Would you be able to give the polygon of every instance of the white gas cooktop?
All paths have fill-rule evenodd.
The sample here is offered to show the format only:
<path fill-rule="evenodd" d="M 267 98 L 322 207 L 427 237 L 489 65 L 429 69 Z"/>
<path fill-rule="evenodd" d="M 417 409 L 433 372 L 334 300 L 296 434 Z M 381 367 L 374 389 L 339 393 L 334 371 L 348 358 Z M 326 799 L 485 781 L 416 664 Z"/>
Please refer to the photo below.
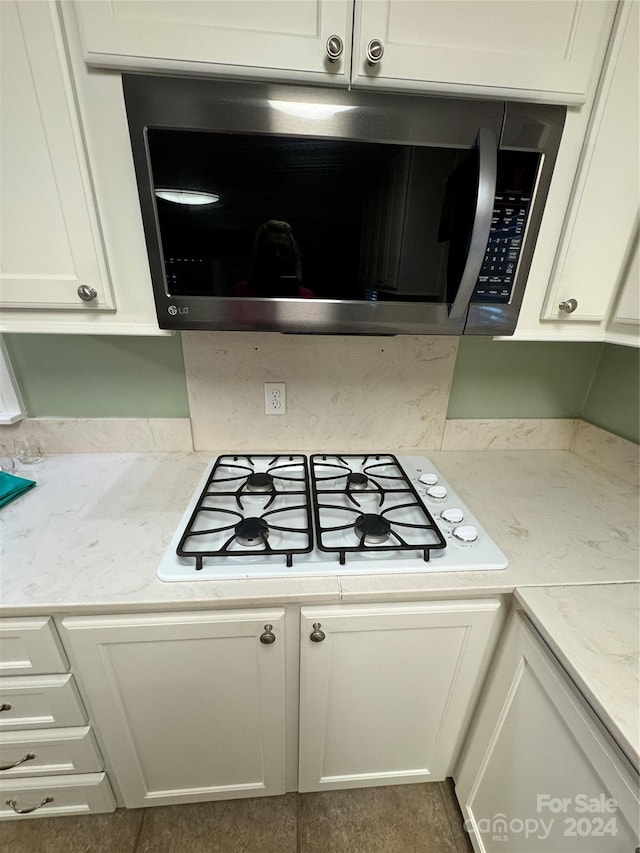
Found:
<path fill-rule="evenodd" d="M 157 571 L 162 581 L 196 581 L 244 578 L 418 572 L 455 572 L 506 569 L 508 560 L 464 503 L 427 457 L 380 454 L 225 454 L 210 462 Z"/>

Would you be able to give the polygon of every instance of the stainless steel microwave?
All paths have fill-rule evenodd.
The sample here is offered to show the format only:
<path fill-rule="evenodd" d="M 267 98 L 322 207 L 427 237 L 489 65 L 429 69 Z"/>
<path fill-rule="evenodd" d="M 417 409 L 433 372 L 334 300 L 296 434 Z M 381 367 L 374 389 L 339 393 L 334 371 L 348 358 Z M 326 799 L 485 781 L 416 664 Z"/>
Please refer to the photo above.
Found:
<path fill-rule="evenodd" d="M 327 334 L 447 334 L 510 335 L 515 329 L 566 115 L 565 107 L 434 97 L 415 94 L 389 94 L 275 84 L 125 74 L 123 86 L 158 320 L 165 329 L 251 330 Z"/>

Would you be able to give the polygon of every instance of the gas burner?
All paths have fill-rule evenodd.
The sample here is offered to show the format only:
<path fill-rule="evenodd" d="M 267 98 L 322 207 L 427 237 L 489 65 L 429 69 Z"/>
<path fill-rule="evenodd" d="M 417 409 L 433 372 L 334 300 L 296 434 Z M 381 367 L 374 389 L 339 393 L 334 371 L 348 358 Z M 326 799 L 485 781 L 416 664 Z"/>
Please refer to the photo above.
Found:
<path fill-rule="evenodd" d="M 268 493 L 274 490 L 274 477 L 269 473 L 267 472 L 251 473 L 246 480 L 246 489 L 250 492 Z"/>
<path fill-rule="evenodd" d="M 432 552 L 445 550 L 447 542 L 394 454 L 313 454 L 311 458 L 311 474 L 314 491 L 314 511 L 318 550 L 338 555 L 340 564 L 344 566 L 348 554 L 362 558 L 368 551 L 375 560 L 383 552 L 403 552 L 414 557 L 421 553 L 424 562 L 428 562 Z M 377 507 L 371 506 L 371 501 L 377 501 Z M 354 534 L 357 538 L 357 545 L 353 540 Z M 370 511 L 378 508 L 378 513 Z"/>
<path fill-rule="evenodd" d="M 366 474 L 354 472 L 350 472 L 347 477 L 347 488 L 353 490 L 361 490 L 366 489 L 369 483 L 369 479 Z"/>
<path fill-rule="evenodd" d="M 292 566 L 294 557 L 312 552 L 313 546 L 310 495 L 307 460 L 303 454 L 255 454 L 245 455 L 229 454 L 218 457 L 206 474 L 188 512 L 183 529 L 176 535 L 175 554 L 185 567 L 190 566 L 203 577 L 224 559 L 253 561 L 260 559 L 284 562 L 288 568 Z M 252 506 L 246 512 L 243 501 Z"/>
<path fill-rule="evenodd" d="M 368 544 L 381 544 L 390 538 L 391 530 L 391 524 L 386 518 L 380 515 L 368 513 L 360 515 L 356 520 L 354 527 L 355 532 L 361 543 Z"/>
<path fill-rule="evenodd" d="M 254 548 L 262 544 L 266 544 L 269 534 L 269 526 L 264 519 L 257 517 L 250 517 L 241 520 L 234 528 L 237 544 L 249 548 Z"/>
<path fill-rule="evenodd" d="M 268 454 L 225 454 L 212 461 L 205 472 L 157 573 L 161 580 L 180 581 L 232 578 L 287 577 L 293 575 L 348 575 L 398 572 L 491 570 L 505 568 L 508 561 L 464 503 L 427 457 L 397 457 L 391 453 L 329 454 L 272 453 Z M 446 490 L 446 496 L 428 493 L 434 486 Z"/>

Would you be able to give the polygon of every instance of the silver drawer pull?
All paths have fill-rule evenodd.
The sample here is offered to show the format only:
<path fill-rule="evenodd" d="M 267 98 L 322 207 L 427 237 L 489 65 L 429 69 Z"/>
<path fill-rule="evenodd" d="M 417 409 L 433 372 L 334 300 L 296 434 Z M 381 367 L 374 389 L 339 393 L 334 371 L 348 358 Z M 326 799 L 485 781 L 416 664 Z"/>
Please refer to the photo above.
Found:
<path fill-rule="evenodd" d="M 11 710 L 12 706 L 10 704 L 6 703 L 1 703 L 0 706 L 0 712 L 4 711 L 8 711 Z"/>
<path fill-rule="evenodd" d="M 2 766 L 0 766 L 0 771 L 10 770 L 28 761 L 32 760 L 36 758 L 35 754 L 31 753 L 27 753 L 27 754 L 13 764 Z"/>
<path fill-rule="evenodd" d="M 6 805 L 10 807 L 16 814 L 27 814 L 31 813 L 45 805 L 54 801 L 54 798 L 47 796 L 41 802 L 34 806 L 30 808 L 22 809 L 17 808 L 16 800 L 7 800 Z"/>

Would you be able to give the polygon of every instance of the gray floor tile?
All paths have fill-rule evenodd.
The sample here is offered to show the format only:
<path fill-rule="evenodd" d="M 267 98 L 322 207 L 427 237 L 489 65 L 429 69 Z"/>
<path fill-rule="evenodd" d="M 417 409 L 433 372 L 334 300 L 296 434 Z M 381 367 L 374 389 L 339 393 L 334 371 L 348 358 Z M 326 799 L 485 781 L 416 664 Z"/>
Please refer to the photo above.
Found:
<path fill-rule="evenodd" d="M 138 847 L 136 853 L 296 853 L 297 838 L 296 821 L 297 804 L 296 793 L 277 797 L 258 798 L 151 808 L 146 810 Z"/>
<path fill-rule="evenodd" d="M 420 784 L 316 793 L 300 795 L 299 812 L 299 853 L 392 853 L 457 853 L 438 783 Z"/>
<path fill-rule="evenodd" d="M 0 826 L 0 853 L 317 853 L 472 853 L 470 842 L 464 830 L 451 779 L 446 782 L 307 794 L 133 810 L 119 810 L 115 814 L 2 822 Z"/>
<path fill-rule="evenodd" d="M 457 853 L 473 853 L 473 849 L 468 834 L 465 830 L 463 825 L 464 819 L 459 807 L 455 792 L 454 783 L 452 778 L 448 778 L 443 782 L 439 783 L 440 789 L 443 799 L 445 810 L 447 814 L 456 846 Z"/>
<path fill-rule="evenodd" d="M 0 825 L 0 850 L 4 853 L 134 853 L 138 833 L 143 817 L 143 810 L 119 810 L 111 814 L 89 815 L 66 817 L 3 821 Z"/>

